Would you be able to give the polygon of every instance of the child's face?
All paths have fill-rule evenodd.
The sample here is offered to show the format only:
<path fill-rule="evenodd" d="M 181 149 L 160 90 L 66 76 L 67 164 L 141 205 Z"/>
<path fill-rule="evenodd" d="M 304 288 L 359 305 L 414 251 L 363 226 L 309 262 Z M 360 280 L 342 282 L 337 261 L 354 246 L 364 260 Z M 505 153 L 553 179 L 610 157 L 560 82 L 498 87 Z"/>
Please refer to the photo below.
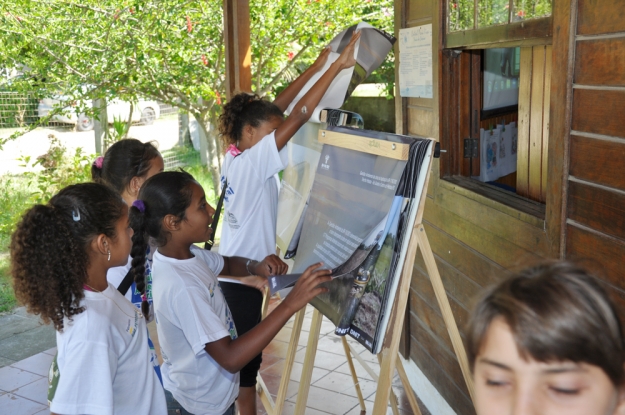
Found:
<path fill-rule="evenodd" d="M 188 243 L 195 243 L 204 242 L 208 240 L 212 232 L 211 225 L 215 211 L 207 202 L 205 198 L 205 194 L 203 188 L 197 183 L 192 183 L 192 198 L 191 203 L 185 212 L 186 219 L 181 222 L 181 230 L 186 239 L 189 239 Z"/>
<path fill-rule="evenodd" d="M 119 219 L 116 224 L 116 234 L 115 238 L 111 243 L 110 249 L 111 253 L 111 259 L 110 261 L 112 266 L 122 266 L 127 264 L 128 259 L 132 246 L 131 239 L 134 231 L 130 228 L 128 210 L 124 209 L 123 215 Z"/>
<path fill-rule="evenodd" d="M 496 318 L 490 325 L 481 350 L 476 359 L 474 371 L 475 391 L 475 404 L 478 415 L 608 415 L 625 414 L 625 400 L 603 370 L 597 366 L 567 361 L 543 363 L 531 359 L 526 361 L 519 355 L 513 335 L 509 327 L 502 318 Z"/>

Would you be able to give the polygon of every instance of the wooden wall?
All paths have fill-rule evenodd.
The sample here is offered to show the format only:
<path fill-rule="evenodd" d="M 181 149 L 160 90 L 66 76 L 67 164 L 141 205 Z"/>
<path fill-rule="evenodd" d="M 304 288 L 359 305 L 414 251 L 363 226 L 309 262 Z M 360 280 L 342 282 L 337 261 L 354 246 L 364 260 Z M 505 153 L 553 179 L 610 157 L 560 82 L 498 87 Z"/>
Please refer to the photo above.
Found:
<path fill-rule="evenodd" d="M 574 48 L 571 123 L 566 229 L 566 257 L 583 261 L 603 277 L 609 290 L 623 308 L 625 317 L 625 202 L 625 80 L 625 10 L 612 0 L 577 0 L 576 23 L 573 40 Z"/>
<path fill-rule="evenodd" d="M 434 160 L 423 222 L 457 323 L 462 333 L 474 299 L 482 288 L 498 281 L 510 272 L 558 254 L 560 241 L 559 212 L 557 208 L 545 217 L 520 211 L 458 184 L 453 177 L 441 178 L 439 160 Z M 409 306 L 410 357 L 428 378 L 457 414 L 471 415 L 475 413 L 427 274 L 421 256 L 417 255 L 412 279 Z M 433 23 L 433 66 L 435 93 L 433 99 L 403 99 L 403 114 L 399 112 L 398 127 L 404 127 L 403 133 L 432 137 L 447 143 L 441 132 L 446 130 L 439 120 L 447 109 L 442 105 L 443 97 L 439 97 L 443 75 L 441 62 L 443 53 L 442 0 L 397 0 L 395 9 L 402 11 L 401 27 L 411 27 L 429 23 Z M 558 176 L 553 175 L 549 185 L 559 189 Z M 541 100 L 546 96 L 553 106 L 553 98 L 548 94 L 542 94 Z M 544 167 L 541 163 L 539 175 L 542 179 Z M 543 45 L 543 65 L 547 61 Z M 543 102 L 541 101 L 541 117 L 549 117 L 543 114 Z M 542 137 L 545 132 L 540 130 L 542 152 Z"/>
<path fill-rule="evenodd" d="M 549 125 L 550 95 L 550 89 L 552 62 L 552 45 L 540 45 L 521 48 L 519 94 L 518 154 L 516 190 L 518 194 L 540 202 L 545 202 L 546 196 Z"/>

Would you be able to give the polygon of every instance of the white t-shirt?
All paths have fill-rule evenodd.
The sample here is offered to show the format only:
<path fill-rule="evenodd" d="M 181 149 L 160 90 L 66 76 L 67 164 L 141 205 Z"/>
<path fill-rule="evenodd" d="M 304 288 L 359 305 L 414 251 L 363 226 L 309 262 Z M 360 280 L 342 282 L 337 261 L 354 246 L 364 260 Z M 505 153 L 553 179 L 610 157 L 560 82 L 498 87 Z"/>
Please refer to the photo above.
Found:
<path fill-rule="evenodd" d="M 193 414 L 222 415 L 235 400 L 238 395 L 239 383 L 239 373 L 233 374 L 220 366 L 204 349 L 205 344 L 216 341 L 228 336 L 235 339 L 237 335 L 231 315 L 216 277 L 223 267 L 224 263 L 221 255 L 192 246 L 193 259 L 180 260 L 164 256 L 157 249 L 153 258 L 153 291 L 156 322 L 163 360 L 161 368 L 164 386 L 185 409 Z"/>
<path fill-rule="evenodd" d="M 251 148 L 246 150 L 236 157 L 227 152 L 222 168 L 221 181 L 222 188 L 227 177 L 228 185 L 224 199 L 224 216 L 219 251 L 223 256 L 239 256 L 261 261 L 270 254 L 275 254 L 276 248 L 276 234 L 278 191 L 278 182 L 277 173 L 284 169 L 288 161 L 288 154 L 284 149 L 278 153 L 274 131 Z"/>
<path fill-rule="evenodd" d="M 145 268 L 145 274 L 146 294 L 152 311 L 152 270 L 153 254 L 156 248 L 148 244 L 146 255 Z M 126 265 L 112 268 L 109 269 L 107 273 L 107 281 L 117 288 L 121 283 L 131 268 L 132 257 L 130 255 Z M 136 285 L 133 281 L 125 296 L 130 302 L 140 309 L 142 301 L 140 292 L 136 289 Z M 153 320 L 151 315 L 148 321 Z"/>
<path fill-rule="evenodd" d="M 135 306 L 126 300 L 111 284 L 102 292 L 85 291 L 85 297 L 80 303 L 86 309 L 81 313 L 72 317 L 72 322 L 65 317 L 63 331 L 56 334 L 58 353 L 56 358 L 57 368 L 53 364 L 49 375 L 51 383 L 51 411 L 60 414 L 104 414 L 108 415 L 167 414 L 167 408 L 163 389 L 152 367 L 147 340 L 147 330 L 145 320 Z"/>
<path fill-rule="evenodd" d="M 145 275 L 146 293 L 150 309 L 150 314 L 147 320 L 150 323 L 153 319 L 152 280 L 152 259 L 155 248 L 148 245 L 146 254 L 145 269 Z M 123 266 L 110 268 L 107 272 L 107 281 L 117 289 L 131 268 L 132 257 L 129 256 L 127 264 Z M 142 302 L 141 294 L 137 289 L 134 280 L 124 296 L 140 310 Z M 151 361 L 160 381 L 161 379 L 161 374 L 157 356 L 154 345 L 149 336 L 148 331 L 148 343 L 151 355 Z"/>

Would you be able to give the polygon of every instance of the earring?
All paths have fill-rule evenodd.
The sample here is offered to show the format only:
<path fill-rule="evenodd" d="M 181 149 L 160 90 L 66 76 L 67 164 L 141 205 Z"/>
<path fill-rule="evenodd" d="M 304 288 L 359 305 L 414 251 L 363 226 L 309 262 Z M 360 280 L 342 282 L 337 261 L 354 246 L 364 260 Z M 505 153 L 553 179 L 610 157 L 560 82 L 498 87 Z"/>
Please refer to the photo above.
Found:
<path fill-rule="evenodd" d="M 106 260 L 110 261 L 111 255 L 111 253 L 109 249 L 108 252 L 108 259 Z"/>

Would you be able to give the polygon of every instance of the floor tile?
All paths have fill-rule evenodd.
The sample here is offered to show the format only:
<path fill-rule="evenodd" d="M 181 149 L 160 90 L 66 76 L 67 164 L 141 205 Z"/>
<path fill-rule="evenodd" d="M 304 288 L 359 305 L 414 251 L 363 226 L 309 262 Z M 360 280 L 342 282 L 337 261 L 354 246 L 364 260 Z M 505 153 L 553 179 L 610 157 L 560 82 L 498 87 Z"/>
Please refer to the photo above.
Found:
<path fill-rule="evenodd" d="M 361 409 L 359 404 L 358 404 L 345 414 L 347 415 L 361 415 Z M 366 414 L 373 414 L 374 401 L 365 401 Z M 399 415 L 412 415 L 412 411 L 404 411 L 399 408 Z M 393 415 L 393 412 L 389 405 L 387 408 L 386 415 Z"/>
<path fill-rule="evenodd" d="M 267 354 L 263 354 L 261 366 L 261 370 L 262 370 L 284 359 L 279 357 Z"/>
<path fill-rule="evenodd" d="M 358 361 L 354 360 L 353 362 L 356 373 L 358 378 L 367 380 L 371 381 L 375 380 L 373 378 L 364 368 Z M 347 362 L 335 369 L 335 372 L 351 375 L 351 372 Z M 374 373 L 379 374 L 379 366 L 375 367 L 374 368 L 372 363 L 370 366 L 374 371 Z"/>
<path fill-rule="evenodd" d="M 37 374 L 41 376 L 48 376 L 49 368 L 54 356 L 44 353 L 39 353 L 35 355 L 15 363 L 11 365 L 12 367 L 28 371 Z"/>
<path fill-rule="evenodd" d="M 314 386 L 347 395 L 354 397 L 358 397 L 351 375 L 348 375 L 336 372 L 332 372 L 319 380 L 313 383 Z M 359 386 L 363 396 L 363 399 L 366 399 L 375 393 L 377 387 L 377 383 L 361 379 L 359 379 Z"/>
<path fill-rule="evenodd" d="M 47 409 L 47 406 L 41 404 L 18 396 L 11 393 L 8 393 L 0 396 L 0 407 L 5 414 L 18 415 L 33 415 Z"/>
<path fill-rule="evenodd" d="M 291 338 L 292 329 L 288 328 L 282 328 L 274 338 L 274 340 L 276 340 L 284 342 L 289 342 Z"/>
<path fill-rule="evenodd" d="M 21 387 L 13 392 L 15 395 L 46 405 L 48 404 L 47 396 L 48 390 L 48 378 L 41 378 L 41 379 Z"/>
<path fill-rule="evenodd" d="M 56 355 L 57 351 L 57 347 L 54 347 L 44 351 L 44 353 L 54 356 Z"/>
<path fill-rule="evenodd" d="M 310 388 L 306 406 L 310 408 L 334 414 L 343 414 L 350 410 L 358 404 L 358 399 L 353 397 L 313 386 L 310 386 Z M 298 395 L 296 395 L 288 400 L 296 403 Z"/>
<path fill-rule="evenodd" d="M 276 376 L 282 376 L 284 372 L 285 361 L 281 361 L 261 371 L 262 375 L 266 374 Z M 294 362 L 292 368 L 290 379 L 296 381 L 300 381 L 303 366 L 304 365 L 300 363 Z M 319 368 L 314 367 L 312 373 L 311 384 L 327 375 L 330 371 Z"/>
<path fill-rule="evenodd" d="M 267 389 L 274 400 L 277 395 L 280 385 L 282 378 L 281 376 L 276 376 L 267 374 L 263 374 L 262 377 Z M 297 393 L 299 386 L 299 382 L 290 380 L 287 387 L 287 391 L 285 399 L 287 399 L 293 396 Z"/>
<path fill-rule="evenodd" d="M 47 408 L 43 410 L 39 412 L 33 415 L 49 415 L 50 413 L 50 412 L 49 408 Z"/>
<path fill-rule="evenodd" d="M 339 354 L 343 354 L 344 352 L 341 338 L 332 334 L 325 336 L 320 338 L 318 344 L 318 350 L 321 350 L 329 352 L 333 352 Z"/>
<path fill-rule="evenodd" d="M 288 349 L 289 343 L 285 342 L 274 340 L 263 350 L 263 354 L 270 355 L 283 358 L 286 356 Z M 300 350 L 302 347 L 298 345 L 296 350 Z"/>
<path fill-rule="evenodd" d="M 7 391 L 11 392 L 12 391 L 26 385 L 42 378 L 42 376 L 29 372 L 9 366 L 0 369 L 0 390 Z"/>
<path fill-rule="evenodd" d="M 295 410 L 295 403 L 291 402 L 285 402 L 285 404 L 283 408 L 283 415 L 293 415 Z M 306 407 L 305 414 L 308 415 L 327 415 L 332 413 L 317 410 L 309 407 Z"/>
<path fill-rule="evenodd" d="M 314 363 L 314 367 L 317 367 L 331 371 L 336 369 L 348 360 L 344 353 L 339 354 L 335 353 L 331 353 L 323 350 L 317 350 L 316 353 Z M 295 358 L 295 362 L 302 363 L 304 362 L 306 352 L 305 348 L 296 353 Z M 343 352 L 342 346 L 340 351 Z"/>

